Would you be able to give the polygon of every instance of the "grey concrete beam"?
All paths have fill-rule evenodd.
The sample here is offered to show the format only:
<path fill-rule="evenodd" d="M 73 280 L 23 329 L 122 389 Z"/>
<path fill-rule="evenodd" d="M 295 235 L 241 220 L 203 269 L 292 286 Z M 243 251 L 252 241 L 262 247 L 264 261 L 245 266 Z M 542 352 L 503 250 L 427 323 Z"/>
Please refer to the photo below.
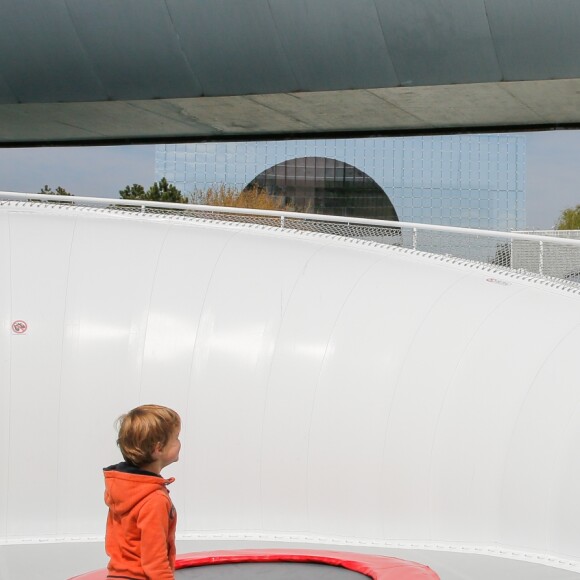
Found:
<path fill-rule="evenodd" d="M 0 145 L 28 144 L 122 142 L 187 140 L 259 139 L 271 137 L 352 134 L 406 134 L 461 131 L 473 127 L 483 131 L 548 126 L 580 126 L 580 79 L 417 87 L 222 97 L 78 103 L 12 104 L 0 105 Z"/>

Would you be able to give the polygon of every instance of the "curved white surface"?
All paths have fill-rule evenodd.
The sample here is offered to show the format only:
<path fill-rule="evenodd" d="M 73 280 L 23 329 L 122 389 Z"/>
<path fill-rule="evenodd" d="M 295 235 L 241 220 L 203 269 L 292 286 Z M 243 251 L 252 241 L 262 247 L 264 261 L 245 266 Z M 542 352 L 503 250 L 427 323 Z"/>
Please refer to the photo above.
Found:
<path fill-rule="evenodd" d="M 580 391 L 576 377 L 580 328 L 580 293 L 553 284 L 420 253 L 327 236 L 240 225 L 26 204 L 0 206 L 0 453 L 9 467 L 0 473 L 0 544 L 102 538 L 105 516 L 101 467 L 119 460 L 113 424 L 119 414 L 141 403 L 155 402 L 176 408 L 184 418 L 182 460 L 166 472 L 178 478 L 172 489 L 182 539 L 271 541 L 455 551 L 500 556 L 575 571 L 580 568 L 580 505 L 577 492 L 580 470 Z M 11 322 L 21 319 L 29 326 L 24 335 L 11 332 Z"/>

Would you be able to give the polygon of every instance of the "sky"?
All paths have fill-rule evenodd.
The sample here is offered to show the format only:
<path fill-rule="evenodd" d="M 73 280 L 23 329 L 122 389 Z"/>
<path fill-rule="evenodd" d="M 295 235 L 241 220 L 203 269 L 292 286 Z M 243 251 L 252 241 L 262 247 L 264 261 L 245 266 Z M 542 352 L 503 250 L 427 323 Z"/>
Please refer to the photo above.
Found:
<path fill-rule="evenodd" d="M 138 183 L 147 187 L 155 181 L 155 145 L 133 145 L 127 146 L 24 148 L 0 149 L 0 191 L 37 192 L 46 184 L 54 190 L 58 185 L 77 196 L 104 197 L 118 197 L 119 191 L 127 185 Z M 580 205 L 580 131 L 571 130 L 526 133 L 526 197 L 528 229 L 549 229 L 553 227 L 563 209 Z"/>

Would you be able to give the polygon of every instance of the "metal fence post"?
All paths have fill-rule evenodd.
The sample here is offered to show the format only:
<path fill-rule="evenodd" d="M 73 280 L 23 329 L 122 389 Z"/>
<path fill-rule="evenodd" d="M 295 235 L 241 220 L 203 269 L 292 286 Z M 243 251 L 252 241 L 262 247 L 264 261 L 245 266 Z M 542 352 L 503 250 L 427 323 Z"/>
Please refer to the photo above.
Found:
<path fill-rule="evenodd" d="M 543 241 L 539 241 L 539 274 L 543 274 L 544 266 L 544 243 Z"/>
<path fill-rule="evenodd" d="M 414 227 L 412 231 L 412 247 L 415 251 L 417 248 L 417 228 Z"/>

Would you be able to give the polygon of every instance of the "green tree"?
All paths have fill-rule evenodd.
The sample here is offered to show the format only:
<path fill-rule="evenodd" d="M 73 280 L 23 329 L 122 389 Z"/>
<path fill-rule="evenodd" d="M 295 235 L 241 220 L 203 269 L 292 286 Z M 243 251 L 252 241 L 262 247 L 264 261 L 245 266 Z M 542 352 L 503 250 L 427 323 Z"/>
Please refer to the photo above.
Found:
<path fill-rule="evenodd" d="M 168 182 L 165 177 L 158 182 L 154 182 L 146 192 L 143 186 L 139 184 L 127 185 L 124 189 L 119 191 L 121 199 L 130 200 L 154 201 L 176 203 L 188 203 L 188 199 L 184 196 L 178 188 Z"/>
<path fill-rule="evenodd" d="M 74 195 L 72 194 L 65 189 L 63 187 L 59 186 L 53 191 L 49 186 L 45 184 L 38 193 L 46 195 L 57 195 L 70 196 Z"/>
<path fill-rule="evenodd" d="M 575 206 L 577 207 L 564 209 L 560 215 L 555 227 L 558 230 L 575 230 L 580 229 L 580 205 Z"/>
<path fill-rule="evenodd" d="M 134 184 L 130 186 L 128 184 L 124 189 L 119 191 L 120 197 L 121 199 L 134 200 L 142 200 L 146 199 L 146 194 L 145 190 L 143 186 L 139 184 Z"/>

